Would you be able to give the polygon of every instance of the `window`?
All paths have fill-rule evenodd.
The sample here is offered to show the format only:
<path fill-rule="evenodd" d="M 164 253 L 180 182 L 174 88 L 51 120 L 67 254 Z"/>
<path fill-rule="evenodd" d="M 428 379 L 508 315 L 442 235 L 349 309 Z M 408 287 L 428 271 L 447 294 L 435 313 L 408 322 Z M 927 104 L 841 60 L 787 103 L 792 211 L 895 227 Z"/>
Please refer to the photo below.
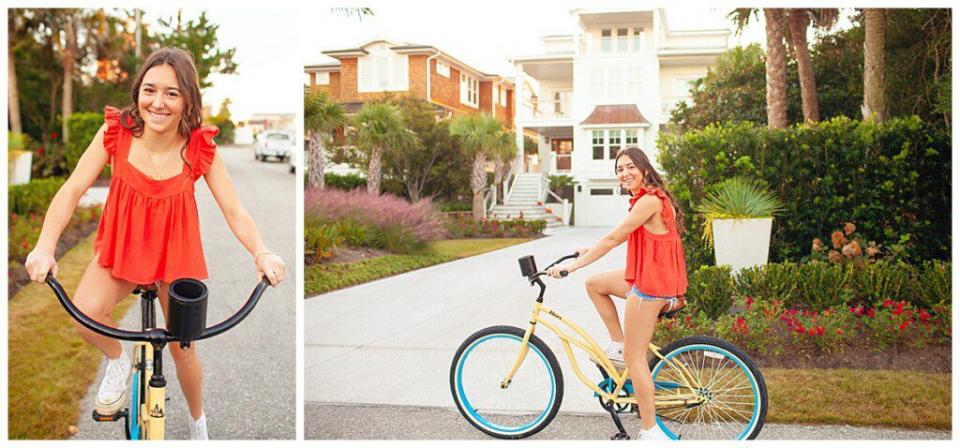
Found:
<path fill-rule="evenodd" d="M 632 36 L 633 36 L 633 50 L 637 52 L 642 51 L 644 47 L 643 28 L 634 28 Z"/>
<path fill-rule="evenodd" d="M 617 52 L 626 52 L 628 49 L 628 28 L 621 28 L 617 30 Z"/>
<path fill-rule="evenodd" d="M 501 106 L 506 107 L 507 103 L 507 89 L 506 89 L 501 86 L 500 103 Z"/>
<path fill-rule="evenodd" d="M 611 196 L 614 194 L 614 190 L 611 188 L 598 188 L 600 189 L 591 188 L 590 191 L 590 195 L 593 196 Z"/>
<path fill-rule="evenodd" d="M 609 148 L 608 149 L 609 159 L 613 160 L 618 152 L 622 149 L 621 130 L 609 130 L 608 133 L 609 138 L 608 139 Z"/>
<path fill-rule="evenodd" d="M 642 66 L 638 65 L 604 65 L 591 67 L 590 90 L 591 96 L 597 100 L 616 100 L 621 101 L 625 97 L 636 97 L 641 95 Z"/>
<path fill-rule="evenodd" d="M 593 130 L 591 134 L 591 143 L 593 160 L 613 160 L 618 152 L 625 147 L 634 146 L 639 147 L 639 130 L 635 129 L 610 129 L 606 130 Z"/>
<path fill-rule="evenodd" d="M 603 160 L 604 148 L 604 130 L 593 130 L 592 133 L 592 144 L 593 160 Z"/>
<path fill-rule="evenodd" d="M 450 66 L 438 60 L 436 66 L 436 70 L 438 74 L 445 77 L 450 78 Z"/>
<path fill-rule="evenodd" d="M 601 53 L 608 53 L 612 52 L 612 29 L 603 29 L 601 32 Z"/>
<path fill-rule="evenodd" d="M 499 85 L 491 89 L 492 90 L 493 104 L 496 105 L 499 101 L 499 89 L 500 91 Z"/>
<path fill-rule="evenodd" d="M 316 84 L 321 85 L 327 85 L 330 83 L 329 80 L 329 72 L 319 72 L 315 74 L 316 76 Z"/>
<path fill-rule="evenodd" d="M 359 84 L 358 91 L 363 92 L 404 91 L 408 89 L 408 56 L 398 54 L 389 49 L 386 45 L 374 45 L 368 47 L 369 55 L 358 59 Z"/>
<path fill-rule="evenodd" d="M 460 102 L 475 107 L 479 107 L 479 100 L 478 102 L 479 94 L 479 82 L 477 79 L 462 73 L 460 74 Z"/>

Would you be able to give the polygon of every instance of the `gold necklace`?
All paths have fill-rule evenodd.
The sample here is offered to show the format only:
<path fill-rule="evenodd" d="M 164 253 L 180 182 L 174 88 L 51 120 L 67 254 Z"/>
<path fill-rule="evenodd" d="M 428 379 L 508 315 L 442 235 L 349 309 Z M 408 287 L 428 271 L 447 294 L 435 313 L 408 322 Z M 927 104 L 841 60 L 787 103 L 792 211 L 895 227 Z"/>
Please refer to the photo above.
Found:
<path fill-rule="evenodd" d="M 161 169 L 166 166 L 170 158 L 175 151 L 173 150 L 168 150 L 166 155 L 163 159 L 163 161 L 159 167 L 158 167 L 149 153 L 155 152 L 147 146 L 144 141 L 144 145 L 148 150 L 147 158 L 151 165 L 153 169 L 153 173 L 150 177 L 156 180 L 160 179 L 161 175 Z"/>

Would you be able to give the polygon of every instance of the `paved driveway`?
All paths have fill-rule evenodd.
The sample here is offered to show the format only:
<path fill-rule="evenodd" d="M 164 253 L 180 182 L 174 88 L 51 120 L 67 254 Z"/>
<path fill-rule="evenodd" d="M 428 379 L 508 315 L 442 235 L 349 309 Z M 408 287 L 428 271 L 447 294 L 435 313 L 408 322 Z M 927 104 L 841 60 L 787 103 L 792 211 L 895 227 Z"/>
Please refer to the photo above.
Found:
<path fill-rule="evenodd" d="M 534 254 L 541 268 L 563 255 L 595 242 L 608 228 L 572 228 L 557 231 L 554 235 L 501 250 L 427 268 L 307 299 L 305 305 L 305 401 L 321 402 L 454 407 L 448 385 L 449 366 L 455 351 L 463 340 L 475 331 L 488 326 L 503 324 L 525 327 L 537 292 L 520 275 L 517 258 Z M 564 280 L 549 280 L 545 303 L 577 322 L 604 345 L 609 341 L 601 321 L 583 289 L 582 282 L 590 273 L 622 267 L 626 249 L 623 245 L 599 261 Z M 543 328 L 536 333 L 552 347 L 563 365 L 567 385 L 562 412 L 602 412 L 591 391 L 577 382 L 557 338 Z M 580 361 L 584 371 L 600 380 L 595 368 L 584 355 Z"/>
<path fill-rule="evenodd" d="M 278 288 L 267 290 L 258 306 L 247 319 L 227 333 L 199 343 L 204 372 L 204 399 L 210 438 L 216 439 L 295 439 L 295 365 L 295 316 L 296 302 L 295 237 L 296 233 L 295 176 L 289 173 L 289 164 L 255 162 L 250 148 L 223 147 L 220 151 L 243 205 L 254 218 L 268 247 L 282 257 L 288 265 L 287 278 Z M 256 285 L 255 270 L 251 257 L 233 235 L 203 180 L 199 180 L 196 186 L 204 249 L 210 277 L 206 282 L 210 292 L 207 319 L 208 327 L 227 318 L 242 306 Z M 165 349 L 164 362 L 168 401 L 166 435 L 168 439 L 188 439 L 189 412 L 175 373 L 174 362 Z M 95 423 L 91 417 L 96 392 L 104 367 L 103 362 L 96 380 L 81 403 L 77 439 L 115 439 L 124 437 L 122 425 L 118 423 Z M 135 304 L 121 321 L 121 328 L 139 329 L 139 304 Z"/>

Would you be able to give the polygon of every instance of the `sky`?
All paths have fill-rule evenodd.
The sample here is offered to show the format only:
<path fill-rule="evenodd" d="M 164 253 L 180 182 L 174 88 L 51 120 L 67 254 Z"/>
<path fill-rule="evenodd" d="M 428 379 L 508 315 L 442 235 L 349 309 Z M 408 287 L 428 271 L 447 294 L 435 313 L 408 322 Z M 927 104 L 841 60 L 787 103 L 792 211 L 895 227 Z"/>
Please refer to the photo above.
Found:
<path fill-rule="evenodd" d="M 209 19 L 220 26 L 218 37 L 222 48 L 236 48 L 237 75 L 211 75 L 212 86 L 204 91 L 204 102 L 215 114 L 224 98 L 231 98 L 230 110 L 235 121 L 245 120 L 255 113 L 296 113 L 302 109 L 302 87 L 306 80 L 303 65 L 336 61 L 321 54 L 325 50 L 350 48 L 377 37 L 384 37 L 396 41 L 433 45 L 484 72 L 511 76 L 515 71 L 508 61 L 508 57 L 542 54 L 541 36 L 553 34 L 570 34 L 575 26 L 569 10 L 579 7 L 654 7 L 657 2 L 599 0 L 583 1 L 558 0 L 546 1 L 486 0 L 481 3 L 458 0 L 410 0 L 396 1 L 370 0 L 363 3 L 373 8 L 374 16 L 361 18 L 332 11 L 332 2 L 279 0 L 267 2 L 238 2 L 226 0 L 166 0 L 162 6 L 145 8 L 144 21 L 155 24 L 158 17 L 171 17 L 182 7 L 184 19 L 196 18 L 205 10 Z M 669 3 L 659 2 L 666 7 L 670 29 L 733 27 L 725 15 L 734 7 L 724 6 L 715 8 L 673 7 Z M 764 41 L 762 17 L 738 35 L 730 34 L 730 47 Z M 142 7 L 144 3 L 125 0 L 77 1 L 63 0 L 54 4 L 87 7 Z M 26 2 L 38 6 L 55 6 L 50 2 Z M 844 19 L 839 26 L 850 26 Z"/>

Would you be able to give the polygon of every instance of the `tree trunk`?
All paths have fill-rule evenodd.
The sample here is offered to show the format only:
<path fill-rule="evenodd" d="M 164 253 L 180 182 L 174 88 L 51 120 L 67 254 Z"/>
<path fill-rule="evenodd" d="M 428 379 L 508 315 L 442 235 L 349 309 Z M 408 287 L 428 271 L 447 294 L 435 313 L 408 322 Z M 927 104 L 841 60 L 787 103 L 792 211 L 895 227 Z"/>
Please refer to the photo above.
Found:
<path fill-rule="evenodd" d="M 11 129 L 14 133 L 22 134 L 22 124 L 20 112 L 19 95 L 17 84 L 13 43 L 8 43 L 8 104 L 9 118 Z M 11 10 L 10 14 L 14 14 Z"/>
<path fill-rule="evenodd" d="M 809 25 L 809 17 L 806 9 L 790 9 L 788 15 L 792 44 L 797 61 L 798 67 L 804 122 L 813 123 L 819 122 L 819 108 L 816 87 L 816 82 L 806 37 L 806 33 Z"/>
<path fill-rule="evenodd" d="M 371 152 L 367 175 L 367 190 L 369 193 L 378 194 L 380 193 L 381 167 L 382 148 L 376 145 Z"/>
<path fill-rule="evenodd" d="M 766 91 L 768 127 L 774 129 L 782 129 L 787 127 L 787 105 L 785 49 L 783 41 L 783 9 L 763 9 L 766 23 Z"/>
<path fill-rule="evenodd" d="M 864 120 L 882 122 L 886 120 L 887 109 L 885 89 L 885 24 L 886 18 L 884 9 L 864 9 L 864 27 L 865 31 L 864 52 L 864 97 L 862 111 Z"/>
<path fill-rule="evenodd" d="M 473 216 L 474 220 L 478 221 L 484 219 L 484 191 L 486 187 L 487 174 L 486 171 L 486 157 L 482 152 L 478 152 L 475 156 L 472 166 L 470 184 L 473 193 L 472 208 Z"/>
<path fill-rule="evenodd" d="M 309 146 L 308 155 L 309 163 L 307 171 L 308 186 L 321 189 L 325 188 L 325 172 L 324 174 L 325 161 L 321 139 L 321 133 L 316 131 L 308 131 Z"/>
<path fill-rule="evenodd" d="M 62 63 L 64 70 L 62 104 L 62 140 L 65 144 L 69 143 L 69 134 L 68 121 L 72 114 L 73 107 L 72 98 L 73 100 L 72 88 L 73 76 L 77 52 L 76 18 L 72 14 L 67 17 L 65 24 L 65 37 L 66 41 L 62 55 Z"/>

